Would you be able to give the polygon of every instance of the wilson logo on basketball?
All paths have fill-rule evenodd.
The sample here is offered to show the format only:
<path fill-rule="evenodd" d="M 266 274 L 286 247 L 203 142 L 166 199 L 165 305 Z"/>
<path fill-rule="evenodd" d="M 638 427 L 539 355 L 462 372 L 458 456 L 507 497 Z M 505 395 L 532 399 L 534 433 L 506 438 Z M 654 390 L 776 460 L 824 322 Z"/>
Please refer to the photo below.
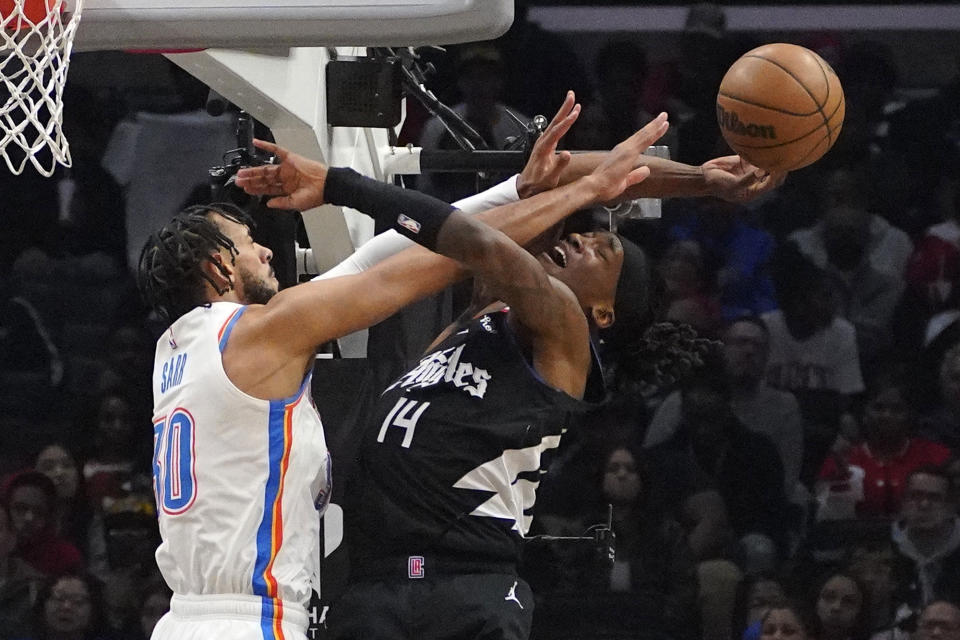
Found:
<path fill-rule="evenodd" d="M 770 125 L 761 125 L 742 122 L 736 112 L 726 110 L 718 104 L 717 107 L 717 116 L 720 126 L 733 134 L 758 138 L 773 139 L 777 138 L 774 126 Z"/>

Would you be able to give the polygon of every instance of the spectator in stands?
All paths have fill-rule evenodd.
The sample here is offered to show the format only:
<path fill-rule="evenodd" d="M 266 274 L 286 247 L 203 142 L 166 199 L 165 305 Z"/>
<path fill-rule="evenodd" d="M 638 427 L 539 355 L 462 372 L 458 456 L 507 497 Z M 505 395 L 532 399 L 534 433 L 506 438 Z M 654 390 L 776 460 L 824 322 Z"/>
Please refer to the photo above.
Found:
<path fill-rule="evenodd" d="M 89 559 L 89 534 L 94 514 L 85 495 L 80 469 L 77 458 L 66 444 L 58 441 L 47 445 L 37 455 L 34 466 L 36 470 L 50 478 L 56 488 L 57 494 L 57 504 L 54 516 L 57 533 L 82 551 Z"/>
<path fill-rule="evenodd" d="M 118 391 L 128 398 L 135 402 L 137 398 L 145 398 L 148 402 L 152 392 L 152 382 L 151 378 L 153 350 L 153 345 L 142 326 L 128 324 L 115 327 L 108 336 L 104 358 L 106 366 L 96 384 L 96 393 L 104 393 L 112 390 Z"/>
<path fill-rule="evenodd" d="M 34 634 L 29 640 L 104 640 L 109 637 L 104 624 L 102 592 L 103 586 L 95 577 L 83 573 L 72 572 L 49 578 L 41 589 L 34 610 Z"/>
<path fill-rule="evenodd" d="M 843 227 L 851 225 L 851 221 L 845 218 L 834 220 L 824 218 L 812 227 L 795 231 L 790 236 L 804 253 L 820 268 L 824 268 L 833 259 L 842 263 L 853 262 L 855 257 L 864 257 L 875 271 L 891 276 L 902 284 L 907 264 L 913 249 L 913 244 L 908 235 L 877 214 L 869 212 L 871 190 L 873 186 L 861 168 L 840 168 L 831 171 L 825 179 L 822 197 L 822 209 L 825 213 L 835 209 L 851 209 L 859 211 L 860 215 L 855 221 L 857 230 L 864 235 L 862 244 L 853 245 L 853 240 Z"/>
<path fill-rule="evenodd" d="M 957 601 L 960 596 L 960 521 L 951 504 L 950 480 L 940 467 L 925 466 L 914 470 L 907 478 L 901 518 L 892 528 L 892 539 L 903 573 L 898 580 L 900 588 L 899 598 L 915 610 L 939 599 Z"/>
<path fill-rule="evenodd" d="M 723 7 L 715 3 L 704 2 L 691 5 L 688 9 L 680 44 L 681 54 L 677 62 L 665 106 L 677 124 L 679 141 L 677 157 L 683 161 L 699 163 L 717 153 L 724 146 L 717 123 L 715 109 L 715 94 L 723 75 L 740 53 L 735 42 L 726 29 L 726 17 Z"/>
<path fill-rule="evenodd" d="M 734 611 L 733 638 L 739 638 L 743 640 L 758 640 L 762 630 L 762 620 L 770 608 L 782 601 L 787 597 L 783 586 L 779 580 L 767 572 L 747 576 L 739 585 L 737 595 L 737 603 Z"/>
<path fill-rule="evenodd" d="M 467 45 L 459 52 L 457 60 L 457 84 L 463 100 L 451 108 L 476 131 L 490 149 L 505 149 L 508 143 L 507 138 L 522 135 L 529 117 L 503 103 L 504 60 L 501 51 L 492 43 Z M 477 173 L 425 173 L 418 178 L 417 188 L 447 202 L 452 202 L 479 192 Z M 427 150 L 452 150 L 460 148 L 440 119 L 433 117 L 425 125 L 420 138 L 420 146 Z M 496 174 L 489 177 L 496 182 L 507 177 Z M 517 121 L 508 111 L 513 112 L 521 122 Z"/>
<path fill-rule="evenodd" d="M 542 615 L 559 618 L 560 613 L 550 613 L 557 608 L 569 607 L 569 595 L 576 598 L 576 617 L 584 635 L 648 631 L 679 640 L 699 638 L 697 607 L 697 578 L 694 560 L 681 526 L 667 514 L 652 494 L 647 462 L 640 451 L 629 445 L 618 443 L 609 446 L 601 456 L 593 480 L 593 499 L 589 509 L 578 518 L 565 522 L 553 518 L 546 533 L 554 535 L 576 535 L 607 519 L 607 505 L 612 505 L 612 528 L 616 537 L 615 558 L 611 565 L 605 551 L 586 544 L 577 547 L 574 556 L 565 558 L 564 565 L 569 573 L 558 595 L 558 584 L 551 585 L 556 597 L 542 607 Z M 542 620 L 536 625 L 547 633 L 550 623 Z"/>
<path fill-rule="evenodd" d="M 877 632 L 895 633 L 895 625 L 898 621 L 896 608 L 897 602 L 896 594 L 898 587 L 895 577 L 895 553 L 888 534 L 884 540 L 872 540 L 853 543 L 846 566 L 847 572 L 864 588 L 865 604 L 868 609 L 869 628 Z M 891 637 L 886 640 L 896 640 Z"/>
<path fill-rule="evenodd" d="M 784 488 L 789 498 L 793 498 L 797 489 L 803 453 L 803 422 L 797 401 L 791 393 L 774 389 L 766 384 L 765 376 L 770 345 L 770 336 L 766 325 L 758 316 L 745 316 L 730 322 L 722 336 L 724 369 L 731 391 L 731 410 L 748 430 L 767 436 L 777 448 L 784 470 Z M 681 421 L 681 394 L 677 391 L 668 396 L 654 414 L 646 433 L 644 444 L 648 448 L 664 442 L 674 435 Z"/>
<path fill-rule="evenodd" d="M 868 209 L 869 186 L 862 174 L 850 169 L 837 169 L 826 180 L 824 214 L 819 222 L 811 228 L 798 230 L 791 235 L 803 252 L 819 267 L 825 270 L 838 314 L 852 323 L 856 330 L 861 363 L 870 363 L 891 344 L 892 336 L 891 319 L 905 287 L 904 275 L 907 261 L 913 249 L 908 235 Z"/>
<path fill-rule="evenodd" d="M 17 538 L 16 555 L 42 574 L 55 575 L 81 568 L 83 564 L 83 556 L 75 546 L 56 534 L 54 518 L 57 500 L 56 488 L 48 477 L 37 471 L 30 470 L 19 473 L 10 478 L 4 489 L 4 504 L 9 511 L 12 526 Z"/>
<path fill-rule="evenodd" d="M 15 638 L 24 636 L 29 628 L 31 609 L 36 599 L 39 585 L 42 575 L 19 558 L 13 555 L 17 542 L 16 534 L 12 527 L 10 515 L 5 505 L 0 507 L 0 637 L 8 637 Z"/>
<path fill-rule="evenodd" d="M 960 316 L 957 302 L 960 295 L 960 189 L 960 181 L 950 166 L 938 183 L 935 210 L 938 219 L 942 220 L 925 228 L 910 257 L 905 272 L 906 287 L 904 306 L 909 305 L 905 311 L 916 335 L 908 336 L 914 340 L 910 346 L 928 345 L 942 331 Z"/>
<path fill-rule="evenodd" d="M 767 381 L 776 388 L 798 392 L 827 390 L 846 397 L 861 392 L 864 388 L 855 339 L 855 330 L 851 324 L 836 315 L 825 274 L 797 250 L 796 245 L 785 245 L 777 255 L 773 269 L 779 308 L 762 316 L 770 332 L 771 350 L 767 370 Z"/>
<path fill-rule="evenodd" d="M 960 640 L 960 607 L 953 601 L 937 600 L 928 604 L 923 610 L 918 620 L 916 633 L 912 636 L 916 640 Z"/>
<path fill-rule="evenodd" d="M 729 321 L 742 315 L 763 313 L 777 309 L 774 287 L 767 268 L 775 247 L 774 239 L 768 232 L 748 220 L 744 207 L 714 198 L 702 198 L 695 201 L 683 201 L 683 206 L 690 206 L 691 210 L 678 212 L 678 221 L 669 228 L 668 235 L 672 241 L 694 241 L 699 245 L 705 270 L 710 276 L 710 288 L 716 290 L 723 319 Z"/>
<path fill-rule="evenodd" d="M 155 626 L 162 616 L 169 611 L 172 593 L 163 581 L 161 579 L 151 581 L 142 592 L 139 614 L 141 640 L 149 640 Z"/>
<path fill-rule="evenodd" d="M 51 408 L 51 399 L 57 397 L 64 375 L 64 363 L 56 343 L 55 328 L 50 321 L 57 318 L 41 303 L 52 299 L 47 287 L 53 262 L 39 249 L 32 248 L 26 250 L 17 258 L 11 276 L 0 284 L 0 409 L 4 414 L 34 418 L 47 414 Z"/>
<path fill-rule="evenodd" d="M 770 349 L 767 367 L 767 383 L 773 388 L 792 392 L 798 401 L 806 425 L 802 479 L 811 484 L 836 438 L 844 416 L 849 416 L 854 396 L 862 392 L 864 388 L 854 328 L 849 322 L 836 315 L 825 274 L 800 252 L 796 245 L 789 243 L 779 247 L 771 262 L 771 272 L 780 309 L 761 315 L 770 333 Z"/>
<path fill-rule="evenodd" d="M 592 101 L 586 105 L 578 121 L 569 134 L 570 148 L 586 150 L 608 150 L 655 117 L 641 106 L 644 81 L 647 70 L 647 53 L 634 42 L 623 40 L 613 40 L 603 45 L 594 60 L 594 71 L 597 81 L 597 91 Z M 666 145 L 675 153 L 677 141 L 675 132 L 671 130 L 658 141 L 658 145 Z"/>
<path fill-rule="evenodd" d="M 948 447 L 955 452 L 960 452 L 960 343 L 946 351 L 940 364 L 938 374 L 938 400 L 922 421 L 921 433 L 927 437 Z"/>
<path fill-rule="evenodd" d="M 838 452 L 825 461 L 819 476 L 821 484 L 828 486 L 830 490 L 848 492 L 858 497 L 855 507 L 857 517 L 895 517 L 900 511 L 901 501 L 907 477 L 915 469 L 928 465 L 941 465 L 950 458 L 950 450 L 942 445 L 917 436 L 917 425 L 909 394 L 908 378 L 891 364 L 872 381 L 867 393 L 862 422 L 864 441 L 846 451 Z"/>
<path fill-rule="evenodd" d="M 806 612 L 797 605 L 784 601 L 772 606 L 763 618 L 760 636 L 761 640 L 807 640 L 814 637 L 812 631 L 813 627 Z"/>
<path fill-rule="evenodd" d="M 557 103 L 568 90 L 573 90 L 577 96 L 590 96 L 590 84 L 586 70 L 574 49 L 563 35 L 544 28 L 536 21 L 528 18 L 529 4 L 540 4 L 527 0 L 516 0 L 513 23 L 508 31 L 497 40 L 503 50 L 504 58 L 513 62 L 506 67 L 504 81 L 505 95 L 512 96 L 517 108 L 522 112 L 532 115 L 553 113 Z"/>
<path fill-rule="evenodd" d="M 843 573 L 833 573 L 821 582 L 815 593 L 815 610 L 818 629 L 817 640 L 867 640 L 870 631 L 869 620 L 870 610 L 866 601 L 866 589 L 860 585 L 853 576 Z"/>
<path fill-rule="evenodd" d="M 137 504 L 144 501 L 153 502 L 151 491 L 152 483 L 148 474 L 149 454 L 143 451 L 144 440 L 136 435 L 138 431 L 135 425 L 140 422 L 130 401 L 127 397 L 116 391 L 107 391 L 93 401 L 93 417 L 87 417 L 87 421 L 92 423 L 92 446 L 83 469 L 88 498 L 94 510 L 106 512 L 126 509 L 125 503 L 130 500 Z"/>
<path fill-rule="evenodd" d="M 664 285 L 664 319 L 681 324 L 687 324 L 694 328 L 700 336 L 714 336 L 720 324 L 720 309 L 707 283 L 700 247 L 695 242 L 681 241 L 670 245 L 659 262 L 658 269 Z"/>
<path fill-rule="evenodd" d="M 783 487 L 783 467 L 777 449 L 767 436 L 750 431 L 736 417 L 730 407 L 730 388 L 722 372 L 704 372 L 683 384 L 681 395 L 681 426 L 672 438 L 650 449 L 649 456 L 655 463 L 654 481 L 663 484 L 656 490 L 668 500 L 668 504 L 679 505 L 691 497 L 708 490 L 716 491 L 722 498 L 733 530 L 739 539 L 749 533 L 764 534 L 775 543 L 781 557 L 786 553 L 787 505 Z"/>

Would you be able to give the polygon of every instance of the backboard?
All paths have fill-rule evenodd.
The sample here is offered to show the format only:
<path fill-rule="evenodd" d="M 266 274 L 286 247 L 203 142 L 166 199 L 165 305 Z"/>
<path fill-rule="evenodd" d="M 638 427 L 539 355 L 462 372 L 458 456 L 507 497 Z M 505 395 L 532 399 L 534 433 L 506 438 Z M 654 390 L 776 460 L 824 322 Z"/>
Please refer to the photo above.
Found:
<path fill-rule="evenodd" d="M 493 39 L 505 32 L 513 21 L 513 0 L 138 0 L 86 0 L 75 44 L 76 50 L 115 49 L 148 49 L 229 48 L 234 49 L 331 46 L 414 46 L 430 44 L 450 44 Z"/>

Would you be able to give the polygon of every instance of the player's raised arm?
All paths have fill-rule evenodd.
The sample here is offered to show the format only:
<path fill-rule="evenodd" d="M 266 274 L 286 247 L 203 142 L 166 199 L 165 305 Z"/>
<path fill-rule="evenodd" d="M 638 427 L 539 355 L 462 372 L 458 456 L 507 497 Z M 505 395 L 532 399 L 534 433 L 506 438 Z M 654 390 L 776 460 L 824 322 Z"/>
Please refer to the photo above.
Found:
<path fill-rule="evenodd" d="M 257 337 L 276 342 L 288 358 L 311 353 L 316 345 L 379 322 L 405 305 L 437 291 L 467 275 L 462 266 L 425 251 L 412 249 L 409 255 L 402 254 L 361 275 L 304 284 L 284 290 L 267 306 L 270 321 L 263 324 Z M 283 162 L 259 177 L 262 187 L 276 193 L 274 205 L 285 208 L 293 204 L 315 206 L 318 200 L 357 209 L 394 227 L 400 233 L 433 250 L 441 227 L 455 209 L 425 194 L 374 181 L 348 169 L 332 168 L 289 153 L 273 145 L 263 144 L 269 150 L 278 152 Z M 665 114 L 616 148 L 594 172 L 578 181 L 480 215 L 483 220 L 497 220 L 517 243 L 525 243 L 577 210 L 612 197 L 648 176 L 647 168 L 634 169 L 633 157 L 662 135 L 668 125 Z M 460 245 L 450 244 L 450 258 L 470 260 Z M 473 226 L 463 228 L 477 232 Z"/>
<path fill-rule="evenodd" d="M 556 153 L 556 147 L 581 113 L 572 91 L 567 93 L 564 102 L 534 145 L 529 158 L 521 173 L 482 192 L 453 203 L 454 207 L 471 214 L 481 213 L 499 206 L 510 204 L 556 187 L 570 157 L 568 152 Z M 274 195 L 279 191 L 275 184 L 283 184 L 286 175 L 287 189 L 295 189 L 294 180 L 299 180 L 301 185 L 309 183 L 311 179 L 319 180 L 323 170 L 306 159 L 286 153 L 280 164 L 287 163 L 293 171 L 284 172 L 268 165 L 241 169 L 236 182 L 253 195 Z M 414 245 L 412 241 L 393 230 L 387 230 L 366 242 L 347 258 L 315 279 L 325 279 L 358 273 Z M 320 191 L 316 186 L 302 190 L 315 202 Z"/>
<path fill-rule="evenodd" d="M 780 186 L 786 178 L 787 172 L 767 172 L 756 167 L 737 155 L 716 158 L 697 166 L 690 165 L 654 156 L 641 155 L 636 158 L 637 166 L 647 166 L 651 172 L 650 177 L 625 192 L 621 197 L 632 199 L 644 197 L 658 198 L 711 196 L 734 202 L 748 202 Z M 603 159 L 605 152 L 590 152 L 573 155 L 562 176 L 561 184 L 575 180 L 592 171 Z"/>

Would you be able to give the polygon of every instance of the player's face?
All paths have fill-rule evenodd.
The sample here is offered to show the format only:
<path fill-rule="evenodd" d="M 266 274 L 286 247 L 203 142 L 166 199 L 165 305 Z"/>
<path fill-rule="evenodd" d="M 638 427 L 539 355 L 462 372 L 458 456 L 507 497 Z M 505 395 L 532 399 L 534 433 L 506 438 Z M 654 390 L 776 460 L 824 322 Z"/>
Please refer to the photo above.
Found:
<path fill-rule="evenodd" d="M 540 254 L 538 259 L 548 273 L 564 283 L 572 290 L 584 308 L 605 304 L 612 308 L 616 290 L 616 286 L 623 263 L 623 247 L 615 234 L 608 232 L 591 232 L 583 234 L 573 233 L 564 238 L 552 248 Z"/>
<path fill-rule="evenodd" d="M 224 264 L 233 266 L 233 285 L 241 301 L 248 304 L 265 304 L 278 292 L 279 284 L 274 271 L 270 263 L 273 256 L 272 251 L 254 241 L 247 226 L 216 215 L 214 219 L 219 228 L 234 242 L 237 254 L 232 263 L 228 256 L 224 256 Z"/>

